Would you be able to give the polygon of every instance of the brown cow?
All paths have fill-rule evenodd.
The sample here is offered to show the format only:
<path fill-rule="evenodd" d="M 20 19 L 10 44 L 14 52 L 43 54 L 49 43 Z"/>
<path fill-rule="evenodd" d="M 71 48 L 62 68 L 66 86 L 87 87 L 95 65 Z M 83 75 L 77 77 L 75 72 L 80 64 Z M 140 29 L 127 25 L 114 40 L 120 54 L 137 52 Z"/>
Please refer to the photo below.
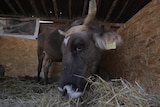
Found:
<path fill-rule="evenodd" d="M 107 48 L 107 42 L 109 41 L 113 41 L 117 43 L 117 45 L 122 42 L 121 41 L 121 37 L 116 33 L 111 31 L 105 31 L 96 20 L 94 20 L 96 13 L 97 7 L 96 9 L 96 4 L 95 0 L 91 0 L 89 6 L 89 11 L 87 17 L 84 19 L 76 20 L 66 25 L 65 26 L 55 30 L 47 30 L 43 32 L 39 35 L 38 42 L 38 55 L 39 59 L 38 72 L 38 79 L 39 79 L 40 72 L 41 70 L 41 66 L 44 73 L 46 83 L 48 80 L 48 75 L 47 77 L 49 67 L 53 61 L 62 61 L 62 70 L 58 88 L 60 92 L 64 95 L 69 96 L 67 97 L 77 98 L 81 96 L 85 86 L 86 82 L 85 78 L 89 77 L 97 71 L 99 63 L 101 56 L 101 50 L 106 50 Z M 42 62 L 43 62 L 43 66 L 42 67 Z"/>

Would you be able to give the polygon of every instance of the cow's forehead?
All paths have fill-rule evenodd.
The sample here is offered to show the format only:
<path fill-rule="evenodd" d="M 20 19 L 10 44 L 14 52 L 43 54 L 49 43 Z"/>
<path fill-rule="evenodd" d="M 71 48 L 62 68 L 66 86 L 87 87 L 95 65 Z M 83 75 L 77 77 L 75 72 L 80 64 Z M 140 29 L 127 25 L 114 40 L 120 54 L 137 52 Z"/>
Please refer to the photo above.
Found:
<path fill-rule="evenodd" d="M 90 36 L 88 32 L 86 31 L 81 31 L 83 32 L 76 33 L 68 36 L 64 38 L 64 42 L 63 40 L 65 46 L 68 46 L 66 45 L 70 42 L 68 41 L 74 38 L 74 39 L 78 38 L 76 39 L 81 38 L 85 40 L 89 40 L 88 39 Z"/>

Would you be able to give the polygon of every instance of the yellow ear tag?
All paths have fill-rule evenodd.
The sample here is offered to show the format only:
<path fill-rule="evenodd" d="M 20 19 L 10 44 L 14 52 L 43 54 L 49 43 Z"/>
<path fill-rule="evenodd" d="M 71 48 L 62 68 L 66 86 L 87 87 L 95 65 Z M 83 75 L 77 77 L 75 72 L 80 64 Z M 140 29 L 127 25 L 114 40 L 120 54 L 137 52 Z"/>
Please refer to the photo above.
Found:
<path fill-rule="evenodd" d="M 106 48 L 107 50 L 116 49 L 116 41 L 114 40 L 108 40 L 106 43 Z"/>

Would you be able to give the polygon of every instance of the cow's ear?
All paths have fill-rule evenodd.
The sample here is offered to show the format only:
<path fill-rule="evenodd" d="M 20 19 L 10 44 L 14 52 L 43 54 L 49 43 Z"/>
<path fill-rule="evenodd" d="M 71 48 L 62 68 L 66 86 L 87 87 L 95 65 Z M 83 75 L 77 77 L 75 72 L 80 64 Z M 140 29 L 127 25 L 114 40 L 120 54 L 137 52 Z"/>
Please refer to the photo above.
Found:
<path fill-rule="evenodd" d="M 94 35 L 94 37 L 93 37 L 95 41 L 95 45 L 99 48 L 103 50 L 117 49 L 115 48 L 123 43 L 121 36 L 115 32 L 111 31 L 108 32 L 106 32 L 101 35 Z"/>
<path fill-rule="evenodd" d="M 58 31 L 60 35 L 61 35 L 65 36 L 65 32 L 59 29 Z"/>

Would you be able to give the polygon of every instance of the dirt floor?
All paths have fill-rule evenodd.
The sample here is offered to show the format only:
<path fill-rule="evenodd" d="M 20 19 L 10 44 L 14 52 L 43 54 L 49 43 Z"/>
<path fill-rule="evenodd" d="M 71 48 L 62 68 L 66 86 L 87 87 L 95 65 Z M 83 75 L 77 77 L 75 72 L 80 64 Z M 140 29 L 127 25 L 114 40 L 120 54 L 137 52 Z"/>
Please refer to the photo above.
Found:
<path fill-rule="evenodd" d="M 96 74 L 94 77 L 92 76 L 89 78 L 87 80 L 90 85 L 88 85 L 88 89 L 84 89 L 84 94 L 81 98 L 77 99 L 67 98 L 61 95 L 58 91 L 57 86 L 58 82 L 53 82 L 52 84 L 46 85 L 41 84 L 37 83 L 35 78 L 27 77 L 22 77 L 14 78 L 8 77 L 0 78 L 0 107 L 107 107 L 156 107 L 160 107 L 160 96 L 152 95 L 147 94 L 136 81 L 134 86 L 133 85 L 127 81 L 121 78 L 119 79 L 114 79 L 110 81 L 107 82 L 98 76 Z"/>

